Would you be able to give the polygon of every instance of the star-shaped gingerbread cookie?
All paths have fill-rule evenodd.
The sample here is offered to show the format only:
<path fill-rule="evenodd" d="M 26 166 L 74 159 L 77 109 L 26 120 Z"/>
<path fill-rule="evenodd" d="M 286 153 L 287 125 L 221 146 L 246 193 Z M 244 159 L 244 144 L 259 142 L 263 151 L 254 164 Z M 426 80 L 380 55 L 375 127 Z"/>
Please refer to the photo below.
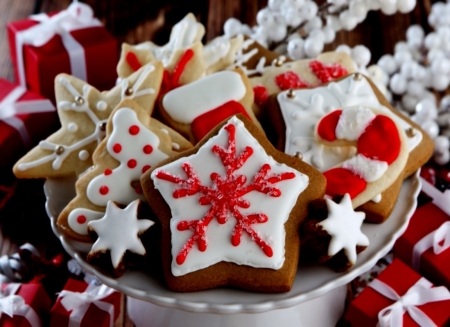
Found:
<path fill-rule="evenodd" d="M 106 122 L 112 111 L 123 99 L 132 99 L 149 114 L 151 113 L 160 88 L 163 72 L 163 68 L 161 62 L 154 62 L 144 66 L 107 92 L 100 92 L 83 81 L 65 74 L 57 75 L 55 83 L 57 106 L 62 128 L 43 141 L 17 162 L 14 168 L 15 175 L 20 178 L 36 178 L 61 177 L 80 174 L 92 165 L 92 154 L 105 135 Z"/>

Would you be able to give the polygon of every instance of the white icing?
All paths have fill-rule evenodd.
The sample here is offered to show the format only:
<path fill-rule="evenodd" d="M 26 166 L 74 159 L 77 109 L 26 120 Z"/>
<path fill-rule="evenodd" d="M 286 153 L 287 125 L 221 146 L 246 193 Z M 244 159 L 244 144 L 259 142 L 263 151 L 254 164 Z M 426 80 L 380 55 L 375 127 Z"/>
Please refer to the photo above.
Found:
<path fill-rule="evenodd" d="M 145 200 L 142 194 L 138 194 L 131 184 L 134 181 L 139 180 L 145 166 L 153 166 L 169 156 L 162 152 L 158 148 L 160 141 L 157 136 L 138 120 L 136 113 L 131 108 L 120 108 L 114 115 L 112 119 L 113 131 L 108 139 L 106 148 L 109 154 L 121 164 L 108 175 L 103 174 L 95 177 L 88 185 L 87 190 L 87 197 L 93 203 L 100 206 L 106 206 L 107 202 L 111 200 L 126 205 L 137 199 Z M 139 132 L 135 135 L 130 134 L 130 126 L 139 126 Z M 149 145 L 152 147 L 152 152 L 148 154 L 144 152 L 144 147 Z M 100 192 L 101 187 L 108 187 L 108 193 L 103 195 Z M 113 148 L 116 144 L 120 144 L 121 148 L 120 152 L 116 153 Z M 129 160 L 135 160 L 135 167 L 129 168 Z"/>
<path fill-rule="evenodd" d="M 102 101 L 97 102 L 96 106 L 97 110 L 101 111 L 105 111 L 108 107 L 107 103 L 105 101 L 101 100 Z"/>
<path fill-rule="evenodd" d="M 181 149 L 180 148 L 180 145 L 174 142 L 172 142 L 172 149 L 177 150 Z"/>
<path fill-rule="evenodd" d="M 19 164 L 17 168 L 21 171 L 37 167 L 45 163 L 52 161 L 52 169 L 59 170 L 65 159 L 72 153 L 79 150 L 96 141 L 98 144 L 104 138 L 105 132 L 102 127 L 107 121 L 107 119 L 99 119 L 91 108 L 91 105 L 88 100 L 93 89 L 90 85 L 86 84 L 83 87 L 83 94 L 80 94 L 71 83 L 70 80 L 64 77 L 60 77 L 57 82 L 61 84 L 73 97 L 73 101 L 62 101 L 58 102 L 58 109 L 62 111 L 72 111 L 87 115 L 91 122 L 95 124 L 95 128 L 93 132 L 76 141 L 72 145 L 56 144 L 44 140 L 39 143 L 39 147 L 43 149 L 53 151 L 49 155 L 42 157 L 34 161 Z M 121 81 L 122 92 L 121 99 L 128 98 L 135 98 L 154 93 L 154 90 L 150 88 L 141 88 L 150 73 L 154 70 L 154 66 L 150 65 L 146 65 L 136 82 L 131 87 L 133 91 L 132 96 L 126 96 L 125 91 L 129 86 L 130 82 L 128 78 Z M 63 147 L 64 151 L 58 155 L 55 151 L 58 147 Z M 78 98 L 82 98 L 83 104 L 77 104 L 74 100 Z M 114 104 L 113 107 L 118 104 Z"/>
<path fill-rule="evenodd" d="M 186 49 L 192 46 L 196 42 L 200 41 L 204 33 L 204 28 L 202 24 L 198 23 L 192 14 L 187 14 L 181 21 L 174 25 L 173 29 L 172 29 L 169 41 L 165 46 L 159 46 L 150 42 L 146 42 L 136 46 L 136 49 L 145 49 L 149 50 L 153 53 L 155 60 L 160 60 L 165 68 L 172 62 L 174 53 L 178 50 L 182 49 Z"/>
<path fill-rule="evenodd" d="M 371 201 L 375 203 L 380 203 L 382 199 L 382 197 L 381 193 L 377 195 L 371 200 Z"/>
<path fill-rule="evenodd" d="M 371 121 L 375 118 L 375 114 L 368 108 L 359 106 L 361 107 L 357 107 L 345 108 L 340 116 L 335 132 L 338 139 L 344 139 L 350 141 L 356 141 L 364 131 Z"/>
<path fill-rule="evenodd" d="M 83 208 L 76 208 L 69 213 L 68 220 L 68 224 L 71 229 L 76 233 L 82 235 L 88 235 L 88 231 L 87 229 L 88 223 L 94 220 L 100 219 L 104 214 L 104 212 L 99 212 Z M 85 219 L 80 218 L 80 222 L 78 218 L 83 215 Z"/>
<path fill-rule="evenodd" d="M 144 232 L 152 226 L 154 222 L 147 219 L 137 219 L 139 199 L 129 204 L 125 209 L 121 209 L 112 201 L 108 202 L 104 217 L 98 220 L 92 221 L 87 225 L 97 233 L 98 238 L 92 247 L 91 252 L 105 251 L 109 249 L 111 257 L 111 261 L 114 267 L 117 268 L 124 255 L 127 250 L 140 255 L 144 255 L 146 251 L 138 235 Z"/>
<path fill-rule="evenodd" d="M 350 263 L 355 264 L 357 255 L 356 250 L 357 246 L 369 246 L 369 239 L 361 231 L 361 226 L 365 217 L 365 213 L 361 212 L 355 212 L 352 207 L 352 203 L 349 195 L 346 193 L 340 203 L 338 204 L 327 198 L 325 199 L 328 209 L 328 218 L 319 223 L 318 223 L 331 237 L 331 239 L 328 250 L 328 255 L 333 256 L 343 249 Z"/>
<path fill-rule="evenodd" d="M 222 71 L 210 75 L 194 82 L 182 86 L 171 91 L 164 96 L 163 101 L 163 106 L 166 112 L 176 121 L 185 124 L 191 124 L 195 118 L 232 100 L 237 101 L 241 100 L 246 95 L 246 87 L 241 77 L 238 73 L 230 71 Z"/>
<path fill-rule="evenodd" d="M 312 89 L 299 89 L 295 91 L 295 98 L 286 97 L 286 92 L 281 92 L 277 97 L 286 126 L 286 137 L 285 152 L 292 155 L 299 151 L 303 153 L 303 161 L 313 165 L 322 172 L 327 170 L 346 160 L 354 155 L 354 147 L 343 148 L 340 154 L 333 152 L 332 147 L 325 147 L 318 143 L 314 136 L 314 128 L 319 120 L 326 114 L 334 110 L 354 106 L 364 106 L 376 109 L 383 113 L 388 115 L 403 129 L 407 129 L 412 126 L 398 116 L 392 114 L 390 110 L 382 105 L 378 100 L 368 82 L 364 79 L 357 81 L 351 76 L 330 84 Z M 418 131 L 414 137 L 408 139 L 408 147 L 411 152 L 422 140 L 422 134 Z M 298 141 L 294 142 L 292 141 L 298 138 L 304 139 L 309 145 L 309 147 Z M 305 148 L 309 148 L 306 152 L 302 151 Z M 296 144 L 300 144 L 299 148 Z"/>
<path fill-rule="evenodd" d="M 72 122 L 73 123 L 69 123 L 67 129 L 68 127 L 69 132 L 76 132 L 78 130 L 78 126 L 77 124 Z"/>
<path fill-rule="evenodd" d="M 228 53 L 230 49 L 230 41 L 225 37 L 217 37 L 208 44 L 203 47 L 203 57 L 206 68 L 210 67 L 217 63 L 221 59 L 225 57 Z"/>
<path fill-rule="evenodd" d="M 88 151 L 85 150 L 81 150 L 78 155 L 79 159 L 83 161 L 87 160 L 90 156 Z"/>
<path fill-rule="evenodd" d="M 168 134 L 169 134 L 169 131 L 167 129 L 163 128 L 160 129 L 163 133 Z"/>
<path fill-rule="evenodd" d="M 388 162 L 370 159 L 358 153 L 358 155 L 344 162 L 343 168 L 348 169 L 368 182 L 373 182 L 377 180 L 387 171 L 388 167 Z"/>
<path fill-rule="evenodd" d="M 266 57 L 261 57 L 258 62 L 254 69 L 248 69 L 245 65 L 250 59 L 258 53 L 258 48 L 253 48 L 252 50 L 245 53 L 243 52 L 251 45 L 255 42 L 253 39 L 248 39 L 243 41 L 241 46 L 237 51 L 234 63 L 226 69 L 232 69 L 239 68 L 248 76 L 256 74 L 261 74 L 264 72 L 266 61 Z M 238 36 L 242 38 L 242 35 Z"/>
<path fill-rule="evenodd" d="M 244 232 L 240 243 L 237 247 L 231 244 L 231 235 L 237 221 L 229 211 L 226 223 L 220 225 L 215 217 L 208 226 L 207 233 L 207 249 L 202 253 L 195 244 L 183 264 L 178 265 L 175 259 L 182 247 L 192 235 L 191 231 L 178 231 L 177 226 L 180 221 L 202 219 L 210 209 L 211 205 L 199 205 L 199 198 L 204 195 L 200 193 L 190 196 L 173 199 L 173 192 L 181 186 L 155 177 L 160 170 L 185 179 L 187 174 L 181 169 L 181 165 L 186 162 L 190 163 L 198 176 L 201 184 L 210 187 L 217 187 L 211 180 L 211 174 L 215 172 L 225 179 L 226 171 L 220 159 L 211 150 L 215 144 L 227 150 L 228 142 L 228 133 L 222 128 L 217 135 L 210 139 L 193 155 L 179 159 L 155 170 L 151 176 L 156 187 L 170 207 L 172 217 L 170 222 L 172 239 L 172 274 L 177 277 L 209 266 L 222 261 L 262 268 L 278 269 L 283 266 L 285 249 L 285 234 L 284 225 L 300 193 L 304 191 L 308 184 L 308 177 L 285 165 L 277 163 L 272 157 L 268 156 L 256 139 L 248 132 L 241 121 L 234 117 L 229 120 L 229 124 L 236 126 L 236 155 L 241 154 L 245 147 L 249 146 L 253 148 L 253 153 L 241 168 L 235 171 L 235 175 L 241 174 L 247 177 L 244 187 L 253 181 L 254 176 L 266 162 L 271 166 L 270 174 L 279 174 L 285 172 L 291 172 L 295 174 L 295 178 L 282 181 L 274 185 L 281 191 L 281 197 L 272 197 L 262 193 L 253 191 L 241 197 L 251 203 L 248 208 L 238 208 L 239 212 L 244 215 L 259 213 L 264 213 L 268 218 L 268 222 L 250 225 L 271 247 L 273 251 L 273 257 L 266 256 L 258 245 Z"/>

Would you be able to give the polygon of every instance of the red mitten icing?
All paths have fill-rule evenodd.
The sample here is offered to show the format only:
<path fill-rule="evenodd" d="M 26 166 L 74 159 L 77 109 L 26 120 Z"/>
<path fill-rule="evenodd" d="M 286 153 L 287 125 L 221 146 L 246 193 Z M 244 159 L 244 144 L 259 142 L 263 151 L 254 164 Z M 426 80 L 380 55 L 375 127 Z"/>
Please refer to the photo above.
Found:
<path fill-rule="evenodd" d="M 299 75 L 292 71 L 288 71 L 275 77 L 275 81 L 278 86 L 281 90 L 304 88 L 308 87 L 309 85 L 301 79 Z"/>
<path fill-rule="evenodd" d="M 342 110 L 336 110 L 326 116 L 321 120 L 320 121 L 318 127 L 318 135 L 325 140 L 331 142 L 336 140 L 336 129 Z"/>
<path fill-rule="evenodd" d="M 348 73 L 346 69 L 339 64 L 324 65 L 323 63 L 317 60 L 314 60 L 309 63 L 309 67 L 319 80 L 323 83 L 327 83 L 333 80 L 347 75 Z"/>
<path fill-rule="evenodd" d="M 388 117 L 378 115 L 365 130 L 363 134 L 359 137 L 357 146 L 358 152 L 368 158 L 381 161 L 385 161 L 389 164 L 396 160 L 400 152 L 401 142 L 395 123 Z"/>
<path fill-rule="evenodd" d="M 211 207 L 201 219 L 187 220 L 180 221 L 177 226 L 178 231 L 190 230 L 193 234 L 185 243 L 176 257 L 176 262 L 180 265 L 184 263 L 195 243 L 197 243 L 198 249 L 203 252 L 207 249 L 208 241 L 206 234 L 210 223 L 215 218 L 219 224 L 225 224 L 232 216 L 236 221 L 230 239 L 232 246 L 239 246 L 243 232 L 247 233 L 252 241 L 256 243 L 267 257 L 273 257 L 273 249 L 255 229 L 251 225 L 267 223 L 268 217 L 263 213 L 253 213 L 248 215 L 241 213 L 240 208 L 249 208 L 251 204 L 242 197 L 253 191 L 265 194 L 271 197 L 281 197 L 281 190 L 274 184 L 297 177 L 293 172 L 286 172 L 278 174 L 270 173 L 271 166 L 265 162 L 254 176 L 252 181 L 247 183 L 247 176 L 236 173 L 247 161 L 253 155 L 254 151 L 253 147 L 247 146 L 238 155 L 235 136 L 236 132 L 236 125 L 230 124 L 224 127 L 228 134 L 228 143 L 226 149 L 218 145 L 213 145 L 211 150 L 220 160 L 225 168 L 225 173 L 223 177 L 214 171 L 210 176 L 213 186 L 209 187 L 202 184 L 194 168 L 189 162 L 182 163 L 181 167 L 188 178 L 182 178 L 161 170 L 156 172 L 155 177 L 181 186 L 171 195 L 176 199 L 201 193 L 198 204 L 202 206 L 207 205 Z"/>
<path fill-rule="evenodd" d="M 263 86 L 261 85 L 259 85 L 253 88 L 254 94 L 254 102 L 259 106 L 264 106 L 269 96 L 267 89 Z"/>
<path fill-rule="evenodd" d="M 202 139 L 207 133 L 224 120 L 229 117 L 240 113 L 251 119 L 242 104 L 236 101 L 230 101 L 217 108 L 207 112 L 201 115 L 194 119 L 192 123 L 192 131 L 197 140 Z"/>
<path fill-rule="evenodd" d="M 131 52 L 128 52 L 126 55 L 126 61 L 131 68 L 135 71 L 139 70 L 142 66 L 142 65 L 139 61 L 135 53 Z"/>
<path fill-rule="evenodd" d="M 191 49 L 187 49 L 182 56 L 174 68 L 174 69 L 171 75 L 166 69 L 164 72 L 163 79 L 161 87 L 160 94 L 164 94 L 180 86 L 179 81 L 180 78 L 185 69 L 188 62 L 192 59 L 194 55 L 194 51 Z"/>
<path fill-rule="evenodd" d="M 326 194 L 332 197 L 339 195 L 343 195 L 346 193 L 348 193 L 352 199 L 365 190 L 367 183 L 364 179 L 356 175 L 349 170 L 342 168 L 333 168 L 323 173 L 327 180 Z"/>

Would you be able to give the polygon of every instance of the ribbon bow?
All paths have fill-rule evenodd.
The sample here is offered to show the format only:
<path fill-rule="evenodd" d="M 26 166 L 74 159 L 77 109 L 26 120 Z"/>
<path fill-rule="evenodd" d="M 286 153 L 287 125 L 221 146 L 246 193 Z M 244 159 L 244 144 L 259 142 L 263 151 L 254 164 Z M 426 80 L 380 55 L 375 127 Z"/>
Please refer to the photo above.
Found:
<path fill-rule="evenodd" d="M 433 248 L 433 252 L 437 255 L 450 248 L 450 220 L 442 224 L 439 228 L 425 236 L 420 241 L 416 243 L 413 249 L 412 265 L 415 270 L 419 270 L 420 264 L 420 258 L 422 254 L 430 248 Z"/>
<path fill-rule="evenodd" d="M 89 284 L 87 288 L 83 293 L 64 290 L 58 295 L 61 297 L 61 303 L 67 311 L 72 311 L 69 321 L 69 327 L 74 327 L 81 326 L 81 322 L 91 303 L 95 305 L 100 309 L 109 313 L 110 317 L 110 327 L 112 327 L 114 323 L 114 307 L 111 303 L 102 302 L 101 300 L 112 294 L 115 291 L 105 285 L 97 286 L 93 284 Z"/>
<path fill-rule="evenodd" d="M 31 143 L 27 130 L 22 120 L 21 120 L 14 115 L 25 114 L 29 114 L 41 112 L 50 112 L 56 110 L 50 101 L 45 99 L 17 102 L 27 90 L 22 86 L 16 86 L 0 103 L 0 120 L 16 129 L 19 133 L 25 145 L 29 147 Z"/>
<path fill-rule="evenodd" d="M 12 283 L 7 285 L 5 289 L 1 292 L 0 297 L 0 315 L 5 314 L 11 317 L 11 318 L 15 315 L 22 316 L 26 318 L 32 327 L 40 327 L 41 325 L 39 317 L 36 313 L 30 306 L 25 303 L 24 299 L 20 296 L 15 294 L 18 290 L 22 284 Z"/>
<path fill-rule="evenodd" d="M 441 301 L 450 299 L 450 292 L 444 287 L 432 287 L 433 285 L 424 278 L 420 278 L 403 296 L 400 296 L 388 285 L 377 279 L 374 280 L 368 285 L 384 296 L 396 302 L 380 311 L 378 315 L 378 323 L 379 327 L 401 327 L 403 324 L 403 313 L 408 312 L 411 317 L 419 326 L 426 327 L 436 327 L 433 321 L 421 310 L 416 307 L 427 303 Z"/>
<path fill-rule="evenodd" d="M 45 14 L 39 14 L 30 16 L 30 18 L 41 23 L 16 34 L 16 49 L 20 84 L 24 86 L 26 85 L 22 48 L 24 44 L 30 44 L 36 47 L 39 47 L 45 44 L 58 33 L 61 37 L 63 44 L 69 55 L 72 74 L 81 79 L 86 80 L 86 66 L 83 46 L 74 39 L 70 32 L 76 30 L 90 27 L 101 26 L 101 22 L 94 17 L 92 8 L 85 4 L 77 2 L 72 2 L 67 9 L 62 11 L 55 15 L 50 17 Z"/>

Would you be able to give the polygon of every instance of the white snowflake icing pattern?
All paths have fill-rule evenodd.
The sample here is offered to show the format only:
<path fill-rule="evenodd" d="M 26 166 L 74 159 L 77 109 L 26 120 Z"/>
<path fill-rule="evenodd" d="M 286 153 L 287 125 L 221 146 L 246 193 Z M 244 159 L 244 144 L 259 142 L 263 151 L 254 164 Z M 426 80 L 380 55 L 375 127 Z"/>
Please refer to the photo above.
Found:
<path fill-rule="evenodd" d="M 99 220 L 92 221 L 87 225 L 97 233 L 98 238 L 92 247 L 91 252 L 105 251 L 109 249 L 111 257 L 111 261 L 114 267 L 117 268 L 124 255 L 127 250 L 140 255 L 145 255 L 146 251 L 139 237 L 139 235 L 151 227 L 155 223 L 147 219 L 138 219 L 137 214 L 140 201 L 136 199 L 124 209 L 119 208 L 114 202 L 110 201 L 107 206 L 105 215 Z"/>
<path fill-rule="evenodd" d="M 325 199 L 328 209 L 328 218 L 317 224 L 330 234 L 331 238 L 328 250 L 328 255 L 332 257 L 343 249 L 349 261 L 354 265 L 357 256 L 356 249 L 357 246 L 369 246 L 369 239 L 361 231 L 361 226 L 365 218 L 365 213 L 361 212 L 355 212 L 353 209 L 351 199 L 349 194 L 345 194 L 340 203 L 338 204 L 327 198 Z"/>

